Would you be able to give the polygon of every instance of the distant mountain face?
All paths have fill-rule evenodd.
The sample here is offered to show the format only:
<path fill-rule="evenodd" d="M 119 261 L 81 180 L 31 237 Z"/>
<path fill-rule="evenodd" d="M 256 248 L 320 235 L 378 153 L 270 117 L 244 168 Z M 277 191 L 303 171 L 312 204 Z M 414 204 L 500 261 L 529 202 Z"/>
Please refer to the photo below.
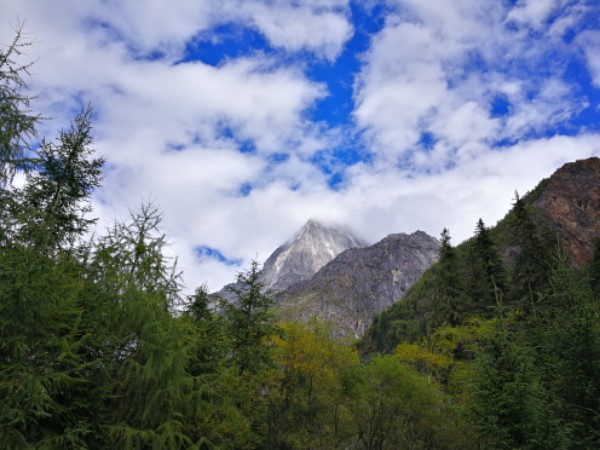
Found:
<path fill-rule="evenodd" d="M 278 293 L 288 288 L 292 284 L 309 279 L 320 269 L 342 252 L 350 248 L 363 247 L 368 245 L 356 236 L 348 229 L 342 226 L 326 225 L 311 218 L 295 235 L 292 239 L 277 248 L 265 262 L 261 271 L 261 280 L 264 284 L 264 289 L 273 293 Z M 230 302 L 235 302 L 235 295 L 231 292 L 231 288 L 243 290 L 243 286 L 238 283 L 232 283 L 227 285 L 218 292 L 218 296 Z M 213 301 L 217 297 L 213 293 Z"/>
<path fill-rule="evenodd" d="M 349 335 L 361 336 L 376 314 L 388 308 L 402 297 L 405 291 L 417 281 L 423 273 L 438 258 L 439 244 L 438 240 L 421 231 L 410 234 L 392 234 L 373 246 L 346 250 L 323 267 L 311 278 L 292 285 L 276 298 L 277 314 L 283 319 L 307 321 L 314 317 L 332 324 L 334 333 L 339 336 Z"/>
<path fill-rule="evenodd" d="M 302 228 L 293 239 L 279 247 L 265 262 L 262 271 L 262 280 L 266 288 L 274 292 L 281 292 L 293 284 L 311 278 L 320 269 L 346 249 L 363 247 L 367 244 L 355 236 L 346 228 L 338 226 L 328 226 L 311 219 Z"/>

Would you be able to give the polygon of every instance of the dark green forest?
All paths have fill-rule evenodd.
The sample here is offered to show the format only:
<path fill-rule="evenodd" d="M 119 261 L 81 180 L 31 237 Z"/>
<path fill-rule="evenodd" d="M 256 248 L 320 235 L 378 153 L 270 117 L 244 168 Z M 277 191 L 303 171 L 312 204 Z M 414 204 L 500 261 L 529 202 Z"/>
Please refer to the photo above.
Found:
<path fill-rule="evenodd" d="M 263 292 L 257 262 L 237 277 L 245 288 L 235 291 L 237 302 L 213 311 L 206 288 L 201 285 L 192 296 L 183 296 L 177 262 L 164 255 L 168 240 L 162 230 L 160 208 L 147 202 L 102 234 L 90 235 L 95 219 L 89 203 L 93 191 L 101 188 L 104 160 L 93 153 L 92 107 L 83 108 L 56 137 L 41 137 L 37 132 L 43 117 L 31 108 L 34 95 L 27 88 L 29 66 L 21 60 L 27 44 L 18 31 L 13 43 L 0 54 L 0 449 L 372 449 L 600 449 L 600 240 L 590 265 L 576 269 L 550 230 L 536 216 L 528 199 L 516 196 L 512 211 L 492 230 L 479 220 L 473 238 L 454 248 L 448 230 L 443 230 L 440 259 L 396 306 L 378 317 L 362 343 L 334 341 L 326 323 L 275 323 L 271 298 Z M 518 251 L 507 260 L 498 249 L 510 242 Z M 15 188 L 14 176 L 25 176 L 24 186 Z"/>

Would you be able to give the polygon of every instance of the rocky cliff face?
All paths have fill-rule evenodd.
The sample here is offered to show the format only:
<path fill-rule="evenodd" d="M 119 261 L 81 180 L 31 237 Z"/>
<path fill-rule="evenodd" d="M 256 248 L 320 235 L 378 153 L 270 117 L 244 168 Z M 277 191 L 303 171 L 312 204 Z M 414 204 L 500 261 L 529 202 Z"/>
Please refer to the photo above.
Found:
<path fill-rule="evenodd" d="M 330 322 L 336 335 L 341 336 L 350 335 L 361 336 L 376 314 L 386 309 L 401 298 L 407 290 L 438 257 L 439 241 L 420 230 L 412 234 L 392 234 L 373 246 L 346 250 L 318 271 L 311 279 L 294 284 L 276 298 L 277 312 L 280 317 L 286 319 L 307 321 L 314 317 L 320 320 Z"/>
<path fill-rule="evenodd" d="M 562 246 L 570 255 L 576 265 L 581 265 L 592 259 L 594 241 L 600 234 L 600 159 L 595 157 L 565 165 L 555 172 L 543 185 L 543 189 L 534 202 L 537 209 L 543 215 L 560 237 Z"/>
<path fill-rule="evenodd" d="M 310 278 L 320 269 L 339 254 L 348 249 L 358 247 L 363 247 L 367 244 L 353 235 L 348 229 L 338 226 L 328 226 L 311 219 L 302 228 L 292 240 L 279 247 L 265 262 L 262 272 L 262 279 L 266 288 L 274 292 L 280 292 L 293 284 Z"/>

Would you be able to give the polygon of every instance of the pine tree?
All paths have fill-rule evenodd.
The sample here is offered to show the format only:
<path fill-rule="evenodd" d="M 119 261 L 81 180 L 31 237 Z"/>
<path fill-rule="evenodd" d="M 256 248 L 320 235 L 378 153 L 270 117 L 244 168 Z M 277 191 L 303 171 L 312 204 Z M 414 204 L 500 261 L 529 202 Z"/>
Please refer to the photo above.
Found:
<path fill-rule="evenodd" d="M 451 238 L 448 230 L 444 228 L 441 234 L 441 243 L 439 255 L 439 262 L 437 266 L 436 289 L 436 300 L 434 306 L 435 313 L 439 323 L 447 322 L 451 325 L 456 325 L 460 322 L 461 312 L 464 306 L 464 299 L 462 283 L 462 277 L 459 268 L 458 256 L 455 249 L 450 243 Z"/>
<path fill-rule="evenodd" d="M 475 230 L 475 236 L 472 254 L 469 259 L 471 278 L 469 285 L 469 291 L 474 310 L 485 312 L 486 308 L 490 306 L 495 305 L 505 288 L 504 270 L 500 256 L 492 239 L 489 230 L 480 217 Z"/>
<path fill-rule="evenodd" d="M 27 94 L 27 84 L 24 78 L 29 75 L 30 64 L 19 63 L 18 59 L 23 56 L 24 49 L 33 43 L 24 39 L 23 29 L 18 27 L 12 42 L 4 51 L 0 50 L 0 190 L 4 191 L 14 175 L 19 170 L 27 170 L 31 162 L 29 151 L 29 140 L 35 136 L 37 126 L 41 118 L 39 114 L 33 113 L 30 109 L 30 104 L 33 97 Z"/>
<path fill-rule="evenodd" d="M 474 369 L 471 388 L 471 395 L 469 399 L 472 423 L 482 439 L 482 448 L 503 450 L 520 449 L 535 449 L 560 448 L 561 440 L 555 441 L 555 435 L 548 434 L 548 427 L 556 425 L 547 415 L 552 413 L 551 402 L 547 392 L 543 386 L 540 373 L 535 363 L 534 350 L 519 338 L 510 335 L 503 323 L 499 322 L 496 328 L 485 344 L 483 353 L 478 356 Z"/>
<path fill-rule="evenodd" d="M 515 220 L 512 236 L 513 243 L 520 250 L 513 265 L 511 272 L 511 288 L 508 293 L 508 297 L 511 303 L 522 308 L 523 310 L 528 311 L 539 296 L 547 292 L 549 287 L 548 274 L 552 257 L 552 249 L 556 239 L 542 224 L 537 225 L 523 199 L 516 193 L 513 209 Z"/>
<path fill-rule="evenodd" d="M 270 308 L 272 304 L 272 299 L 269 295 L 264 293 L 264 285 L 260 279 L 260 272 L 258 268 L 258 262 L 253 261 L 249 270 L 238 274 L 237 281 L 240 288 L 230 288 L 236 297 L 235 303 L 223 303 L 225 316 L 233 347 L 233 357 L 240 373 L 247 371 L 253 372 L 269 362 L 268 348 L 265 344 L 265 338 L 272 335 L 276 330 Z"/>
<path fill-rule="evenodd" d="M 540 349 L 538 363 L 544 372 L 547 388 L 557 400 L 555 408 L 563 424 L 562 431 L 569 441 L 569 448 L 597 448 L 600 444 L 600 308 L 587 283 L 574 268 L 565 252 L 559 246 L 550 276 L 551 289 L 529 323 L 531 344 Z"/>
<path fill-rule="evenodd" d="M 89 198 L 94 189 L 101 184 L 101 169 L 104 162 L 103 158 L 93 158 L 94 149 L 89 148 L 92 142 L 91 129 L 92 108 L 88 107 L 76 116 L 69 130 L 61 131 L 58 144 L 43 141 L 38 151 L 37 171 L 29 176 L 24 193 L 24 204 L 30 217 L 27 224 L 22 231 L 26 233 L 25 240 L 31 241 L 45 238 L 47 246 L 56 247 L 72 247 L 76 239 L 82 235 L 95 220 L 86 218 L 85 215 L 90 212 Z"/>

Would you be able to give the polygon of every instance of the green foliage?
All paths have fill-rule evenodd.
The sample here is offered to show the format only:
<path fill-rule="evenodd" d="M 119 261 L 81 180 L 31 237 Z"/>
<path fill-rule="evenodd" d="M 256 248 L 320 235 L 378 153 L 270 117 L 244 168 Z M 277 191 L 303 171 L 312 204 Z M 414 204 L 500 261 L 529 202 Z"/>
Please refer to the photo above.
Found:
<path fill-rule="evenodd" d="M 537 362 L 548 390 L 557 401 L 557 412 L 569 434 L 569 448 L 590 448 L 600 446 L 600 365 L 600 307 L 587 282 L 571 266 L 565 254 L 559 250 L 554 263 L 555 269 L 550 273 L 551 290 L 548 296 L 539 304 L 528 328 L 530 345 L 539 349 L 539 357 Z"/>
<path fill-rule="evenodd" d="M 446 403 L 437 386 L 402 364 L 396 358 L 389 357 L 376 357 L 368 364 L 347 373 L 345 377 L 345 384 L 350 400 L 350 409 L 353 420 L 354 432 L 352 448 L 371 450 L 407 448 L 422 449 L 464 449 L 473 448 L 466 429 L 459 418 Z"/>
<path fill-rule="evenodd" d="M 30 112 L 30 103 L 33 98 L 26 93 L 27 85 L 25 79 L 29 74 L 30 64 L 23 64 L 17 61 L 22 57 L 25 48 L 31 45 L 31 41 L 24 40 L 24 34 L 21 27 L 16 29 L 13 41 L 4 50 L 0 50 L 0 189 L 4 190 L 17 171 L 27 169 L 31 161 L 28 154 L 29 140 L 36 135 L 36 127 L 40 120 L 40 115 Z"/>
<path fill-rule="evenodd" d="M 87 363 L 79 356 L 79 350 L 86 335 L 79 327 L 81 312 L 77 304 L 77 296 L 82 286 L 77 279 L 77 263 L 67 258 L 56 260 L 48 260 L 34 248 L 20 247 L 2 251 L 0 259 L 0 442 L 11 443 L 11 448 L 29 448 L 34 445 L 42 447 L 51 446 L 51 442 L 64 442 L 64 448 L 75 448 L 89 430 L 85 412 L 90 399 L 72 397 L 90 382 L 82 375 Z"/>
<path fill-rule="evenodd" d="M 99 238 L 95 245 L 94 257 L 91 262 L 97 277 L 104 283 L 116 292 L 121 293 L 130 288 L 149 294 L 155 294 L 154 299 L 159 302 L 163 309 L 173 308 L 179 300 L 180 274 L 177 269 L 177 260 L 171 262 L 164 252 L 167 242 L 167 236 L 159 230 L 162 217 L 157 207 L 150 203 L 144 203 L 139 213 L 131 213 L 129 222 L 116 222 L 106 235 Z"/>
<path fill-rule="evenodd" d="M 589 265 L 588 273 L 590 280 L 590 285 L 594 296 L 597 301 L 600 301 L 600 235 L 595 241 L 593 258 Z"/>
<path fill-rule="evenodd" d="M 282 336 L 273 336 L 273 367 L 264 374 L 264 390 L 267 394 L 268 402 L 268 435 L 266 448 L 279 449 L 328 449 L 337 448 L 344 441 L 349 431 L 349 415 L 345 405 L 347 399 L 343 396 L 341 377 L 344 372 L 358 365 L 358 355 L 349 347 L 339 343 L 331 338 L 331 328 L 313 321 L 308 327 L 292 323 L 282 324 Z"/>
<path fill-rule="evenodd" d="M 472 406 L 473 422 L 480 431 L 488 448 L 558 448 L 573 449 L 596 448 L 600 443 L 600 416 L 597 412 L 600 406 L 600 309 L 592 295 L 590 287 L 569 263 L 563 251 L 558 249 L 550 275 L 551 289 L 537 302 L 532 303 L 530 314 L 508 322 L 502 319 L 477 361 L 473 379 Z"/>
<path fill-rule="evenodd" d="M 480 218 L 475 231 L 475 236 L 473 244 L 473 249 L 469 257 L 469 266 L 470 275 L 468 285 L 468 289 L 471 302 L 473 308 L 483 314 L 489 306 L 494 305 L 501 300 L 506 287 L 505 280 L 505 271 L 498 251 L 489 230 Z"/>
<path fill-rule="evenodd" d="M 57 246 L 73 246 L 75 240 L 83 234 L 94 220 L 85 218 L 85 214 L 91 211 L 88 199 L 94 189 L 100 185 L 101 177 L 101 170 L 104 160 L 100 158 L 93 159 L 91 128 L 92 108 L 88 107 L 75 117 L 69 130 L 60 132 L 59 144 L 43 141 L 37 152 L 36 172 L 30 172 L 24 192 L 24 204 L 30 217 L 27 225 L 23 231 L 27 233 L 25 240 L 46 239 L 46 245 Z"/>
<path fill-rule="evenodd" d="M 498 449 L 536 449 L 561 448 L 563 444 L 562 439 L 555 439 L 556 434 L 548 430 L 557 426 L 552 417 L 548 417 L 551 412 L 551 401 L 542 384 L 531 348 L 512 341 L 506 330 L 499 325 L 487 342 L 485 348 L 476 363 L 471 396 L 471 411 L 473 415 L 472 421 L 482 437 L 485 448 Z"/>
<path fill-rule="evenodd" d="M 85 239 L 91 220 L 89 196 L 100 185 L 103 159 L 93 158 L 90 108 L 81 112 L 53 144 L 45 140 L 34 150 L 29 144 L 40 116 L 31 113 L 23 79 L 29 67 L 15 62 L 23 46 L 20 29 L 13 43 L 0 56 L 0 442 L 4 449 L 234 449 L 470 449 L 584 449 L 600 447 L 600 318 L 599 294 L 600 240 L 585 276 L 572 267 L 560 249 L 551 257 L 552 238 L 530 204 L 517 196 L 514 210 L 493 230 L 479 220 L 474 238 L 454 248 L 447 230 L 443 230 L 440 259 L 396 306 L 376 318 L 362 346 L 363 352 L 394 351 L 394 356 L 376 356 L 360 365 L 356 351 L 331 339 L 331 330 L 320 323 L 274 325 L 270 297 L 264 293 L 257 262 L 238 276 L 235 302 L 222 305 L 222 313 L 216 312 L 204 285 L 183 301 L 176 261 L 166 257 L 167 238 L 161 230 L 161 216 L 156 206 L 145 204 L 125 222 L 118 222 L 99 239 Z M 10 185 L 15 172 L 28 169 L 27 184 L 22 190 Z"/>
<path fill-rule="evenodd" d="M 249 270 L 238 274 L 237 283 L 241 288 L 231 288 L 236 298 L 233 303 L 226 302 L 222 303 L 228 334 L 232 342 L 234 360 L 241 374 L 246 371 L 254 372 L 268 363 L 270 359 L 269 354 L 269 348 L 266 344 L 266 338 L 275 333 L 276 329 L 273 322 L 273 316 L 270 310 L 272 299 L 268 294 L 264 293 L 263 284 L 260 280 L 260 272 L 257 261 L 253 261 Z"/>
<path fill-rule="evenodd" d="M 527 311 L 537 296 L 545 294 L 548 290 L 549 286 L 548 272 L 551 270 L 552 254 L 557 239 L 542 223 L 538 224 L 528 205 L 516 194 L 513 210 L 514 214 L 511 235 L 513 245 L 519 250 L 510 272 L 511 283 L 507 295 L 507 300 L 511 304 Z"/>
<path fill-rule="evenodd" d="M 441 242 L 438 266 L 435 281 L 433 307 L 434 323 L 441 324 L 446 322 L 453 326 L 458 324 L 461 320 L 465 302 L 463 293 L 464 289 L 463 281 L 463 277 L 460 271 L 458 256 L 455 248 L 451 245 L 449 232 L 445 227 L 441 234 Z"/>

